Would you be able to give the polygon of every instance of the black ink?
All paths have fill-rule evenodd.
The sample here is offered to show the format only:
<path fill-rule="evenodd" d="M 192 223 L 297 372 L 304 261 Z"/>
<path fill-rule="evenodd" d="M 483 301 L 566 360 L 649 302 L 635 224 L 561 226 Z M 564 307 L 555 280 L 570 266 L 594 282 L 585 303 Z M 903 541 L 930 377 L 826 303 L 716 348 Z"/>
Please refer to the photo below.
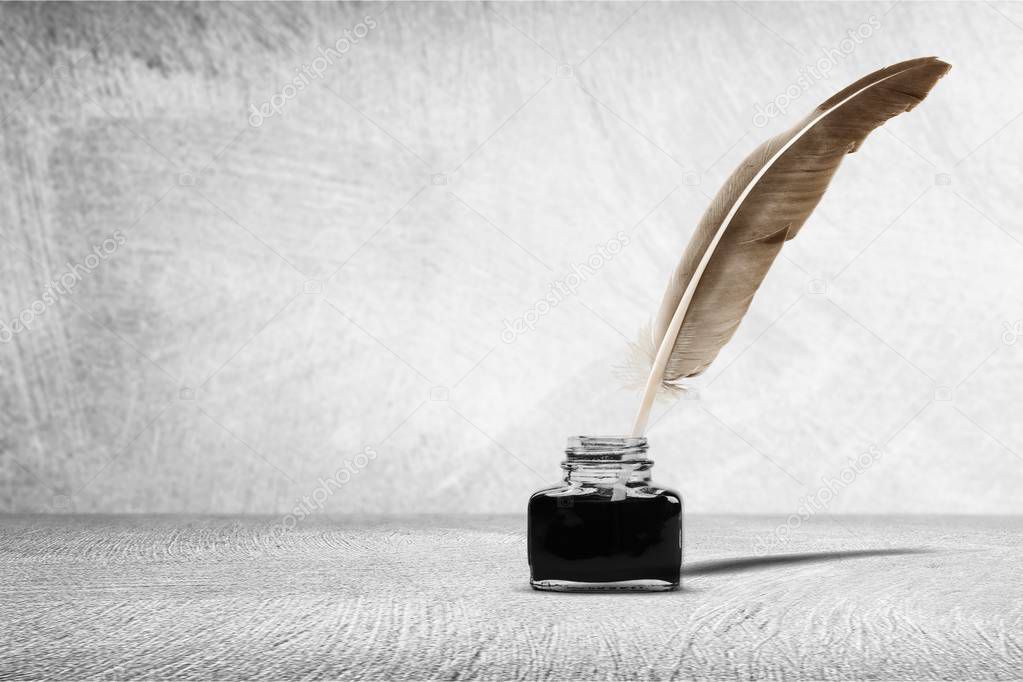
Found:
<path fill-rule="evenodd" d="M 565 487 L 539 491 L 530 498 L 528 509 L 528 555 L 534 586 L 540 581 L 567 581 L 583 583 L 612 583 L 626 581 L 660 581 L 674 587 L 679 582 L 682 557 L 681 540 L 682 505 L 680 496 L 672 491 L 656 488 L 639 491 L 633 488 L 625 499 L 612 501 L 609 488 L 588 494 L 566 494 Z"/>

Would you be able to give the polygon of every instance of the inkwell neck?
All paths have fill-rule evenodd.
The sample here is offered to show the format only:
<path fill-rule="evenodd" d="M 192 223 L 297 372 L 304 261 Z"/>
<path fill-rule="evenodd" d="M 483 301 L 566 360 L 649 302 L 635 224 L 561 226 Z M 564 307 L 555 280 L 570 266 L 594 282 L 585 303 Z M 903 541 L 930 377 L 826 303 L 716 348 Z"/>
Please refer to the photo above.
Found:
<path fill-rule="evenodd" d="M 566 450 L 566 459 L 561 465 L 565 472 L 565 481 L 571 483 L 602 483 L 611 484 L 617 481 L 625 481 L 629 483 L 649 482 L 653 461 L 646 458 L 648 446 L 646 437 L 575 436 L 569 438 Z"/>

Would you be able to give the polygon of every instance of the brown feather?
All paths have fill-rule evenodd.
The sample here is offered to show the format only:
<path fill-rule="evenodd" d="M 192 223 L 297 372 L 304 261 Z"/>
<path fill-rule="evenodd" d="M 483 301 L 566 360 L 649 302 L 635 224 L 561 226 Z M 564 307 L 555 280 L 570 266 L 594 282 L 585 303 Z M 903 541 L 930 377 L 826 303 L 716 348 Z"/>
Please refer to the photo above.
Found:
<path fill-rule="evenodd" d="M 785 241 L 795 236 L 818 203 L 844 156 L 858 149 L 868 134 L 891 118 L 920 103 L 950 66 L 932 56 L 903 62 L 872 73 L 837 93 L 789 130 L 762 144 L 731 174 L 703 216 L 672 277 L 651 329 L 650 342 L 653 352 L 647 352 L 656 371 L 654 357 L 664 342 L 676 313 L 684 315 L 660 378 L 651 376 L 647 387 L 670 386 L 704 371 L 731 338 Z M 698 276 L 686 310 L 679 310 L 694 274 Z M 651 395 L 646 395 L 637 422 L 644 421 Z M 709 249 L 714 248 L 700 276 L 697 272 Z"/>

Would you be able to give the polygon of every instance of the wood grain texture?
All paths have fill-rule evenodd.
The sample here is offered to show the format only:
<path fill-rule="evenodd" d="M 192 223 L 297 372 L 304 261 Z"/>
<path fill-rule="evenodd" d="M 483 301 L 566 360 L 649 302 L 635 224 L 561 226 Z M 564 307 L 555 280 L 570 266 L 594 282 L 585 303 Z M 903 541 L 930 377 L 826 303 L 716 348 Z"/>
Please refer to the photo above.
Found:
<path fill-rule="evenodd" d="M 838 517 L 795 526 L 786 542 L 759 556 L 750 550 L 786 520 L 763 517 L 693 517 L 688 520 L 684 590 L 656 595 L 560 595 L 529 590 L 522 518 L 477 516 L 317 518 L 281 534 L 269 531 L 276 520 L 245 517 L 10 516 L 1 518 L 0 678 L 347 679 L 666 679 L 670 678 L 881 679 L 1017 679 L 1023 662 L 1023 589 L 1019 583 L 1023 522 L 1020 518 L 948 517 Z"/>

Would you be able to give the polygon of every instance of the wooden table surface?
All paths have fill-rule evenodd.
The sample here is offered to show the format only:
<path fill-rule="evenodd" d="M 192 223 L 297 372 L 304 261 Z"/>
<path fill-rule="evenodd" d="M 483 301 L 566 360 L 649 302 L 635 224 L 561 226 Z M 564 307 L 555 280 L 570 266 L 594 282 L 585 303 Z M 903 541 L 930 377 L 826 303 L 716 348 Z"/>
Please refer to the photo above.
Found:
<path fill-rule="evenodd" d="M 822 679 L 1017 678 L 1023 674 L 1022 520 L 1018 518 L 952 517 L 839 517 L 804 520 L 779 537 L 780 517 L 688 517 L 684 589 L 669 594 L 544 594 L 528 589 L 523 518 L 475 516 L 307 519 L 292 531 L 273 532 L 275 519 L 244 517 L 109 516 L 1 516 L 0 678 L 299 678 L 392 679 L 454 678 L 657 679 L 672 677 L 774 677 Z"/>

